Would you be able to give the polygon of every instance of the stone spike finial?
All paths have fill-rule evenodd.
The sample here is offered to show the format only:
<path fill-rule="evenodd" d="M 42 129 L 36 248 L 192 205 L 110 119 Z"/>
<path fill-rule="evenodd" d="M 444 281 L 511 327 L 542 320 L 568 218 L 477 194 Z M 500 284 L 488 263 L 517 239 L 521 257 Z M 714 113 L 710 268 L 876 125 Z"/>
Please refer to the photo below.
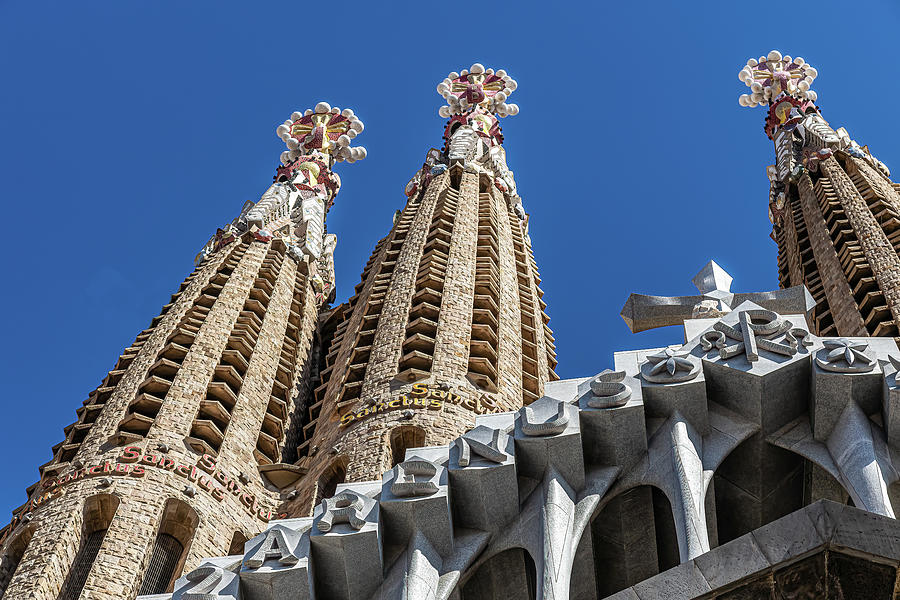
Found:
<path fill-rule="evenodd" d="M 437 90 L 449 103 L 439 109 L 440 116 L 447 118 L 455 114 L 463 114 L 476 107 L 480 107 L 501 117 L 518 115 L 519 107 L 515 104 L 504 102 L 517 89 L 517 83 L 503 70 L 487 69 L 479 63 L 475 63 L 468 70 L 464 69 L 460 72 L 452 72 L 437 86 Z"/>
<path fill-rule="evenodd" d="M 787 95 L 800 99 L 806 99 L 815 102 L 818 94 L 809 88 L 817 74 L 817 70 L 805 62 L 803 58 L 784 55 L 773 49 L 768 55 L 749 59 L 738 75 L 740 80 L 751 89 L 751 94 L 740 95 L 739 102 L 742 106 L 754 107 L 760 104 L 770 104 L 781 95 Z"/>
<path fill-rule="evenodd" d="M 308 109 L 304 112 L 295 111 L 291 117 L 278 127 L 276 133 L 286 143 L 288 150 L 281 154 L 281 163 L 286 164 L 298 157 L 315 151 L 330 155 L 335 161 L 351 163 L 366 157 L 367 151 L 363 146 L 350 147 L 350 141 L 365 129 L 363 123 L 350 108 L 342 110 L 325 102 L 319 102 L 314 109 Z"/>
<path fill-rule="evenodd" d="M 730 289 L 733 279 L 725 270 L 714 261 L 710 260 L 692 280 L 694 284 L 703 295 L 708 294 L 712 292 L 719 291 L 730 293 Z"/>

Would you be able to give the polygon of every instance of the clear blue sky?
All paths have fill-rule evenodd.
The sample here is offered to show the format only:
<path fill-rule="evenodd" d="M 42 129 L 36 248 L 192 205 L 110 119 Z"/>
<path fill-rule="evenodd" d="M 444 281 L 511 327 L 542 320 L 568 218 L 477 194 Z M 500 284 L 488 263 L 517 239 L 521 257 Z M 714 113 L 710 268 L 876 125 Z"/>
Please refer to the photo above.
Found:
<path fill-rule="evenodd" d="M 747 89 L 736 78 L 746 59 L 776 49 L 806 58 L 821 73 L 814 84 L 824 115 L 900 173 L 898 122 L 892 111 L 898 95 L 898 6 L 893 2 L 821 2 L 811 5 L 717 2 L 453 3 L 423 2 L 47 2 L 0 0 L 0 179 L 5 225 L 3 261 L 0 527 L 19 503 L 78 407 L 192 269 L 192 258 L 216 227 L 233 219 L 246 199 L 257 199 L 270 183 L 283 144 L 273 131 L 293 110 L 311 107 L 319 100 L 354 109 L 367 126 L 357 141 L 369 149 L 366 161 L 336 167 L 344 182 L 328 225 L 340 237 L 336 253 L 338 301 L 349 296 L 373 245 L 390 228 L 392 215 L 404 202 L 403 187 L 443 132 L 436 83 L 474 62 L 507 70 L 520 84 L 512 99 L 522 112 L 503 121 L 508 159 L 531 217 L 531 232 L 564 378 L 591 375 L 611 366 L 613 351 L 679 342 L 681 333 L 673 328 L 632 336 L 618 315 L 628 293 L 691 294 L 691 277 L 712 257 L 735 277 L 734 290 L 753 291 L 777 288 L 774 244 L 768 237 L 766 165 L 773 161 L 773 147 L 762 131 L 764 110 L 740 108 L 736 98 Z"/>

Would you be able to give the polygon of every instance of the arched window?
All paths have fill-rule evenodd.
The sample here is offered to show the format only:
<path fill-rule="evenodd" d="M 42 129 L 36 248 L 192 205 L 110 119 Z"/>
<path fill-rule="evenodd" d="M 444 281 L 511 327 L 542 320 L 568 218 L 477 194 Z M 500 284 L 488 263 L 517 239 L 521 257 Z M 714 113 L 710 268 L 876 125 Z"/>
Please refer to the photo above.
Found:
<path fill-rule="evenodd" d="M 166 503 L 160 523 L 160 528 L 152 549 L 149 562 L 138 595 L 161 594 L 172 590 L 174 582 L 181 573 L 186 555 L 186 550 L 190 544 L 199 521 L 197 514 L 190 506 L 179 500 L 171 499 Z"/>
<path fill-rule="evenodd" d="M 344 455 L 334 460 L 330 466 L 323 472 L 318 481 L 316 499 L 317 503 L 326 498 L 332 497 L 336 490 L 337 485 L 344 482 L 346 478 L 347 459 Z"/>
<path fill-rule="evenodd" d="M 77 600 L 80 596 L 114 515 L 119 504 L 118 498 L 110 494 L 103 494 L 90 497 L 85 502 L 83 517 L 81 544 L 62 587 L 58 600 Z"/>
<path fill-rule="evenodd" d="M 24 529 L 13 539 L 8 543 L 6 552 L 0 558 L 0 599 L 4 596 L 5 591 L 15 572 L 33 536 L 34 528 L 30 526 Z"/>
<path fill-rule="evenodd" d="M 425 445 L 425 437 L 426 433 L 424 429 L 420 427 L 412 425 L 404 425 L 392 429 L 390 433 L 391 463 L 392 467 L 405 460 L 406 449 L 422 447 Z"/>

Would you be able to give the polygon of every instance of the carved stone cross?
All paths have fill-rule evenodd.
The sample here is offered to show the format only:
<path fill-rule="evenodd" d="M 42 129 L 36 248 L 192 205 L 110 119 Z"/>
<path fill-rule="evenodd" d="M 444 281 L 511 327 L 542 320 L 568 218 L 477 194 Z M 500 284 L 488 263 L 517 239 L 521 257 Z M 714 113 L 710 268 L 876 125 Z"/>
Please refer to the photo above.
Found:
<path fill-rule="evenodd" d="M 731 307 L 739 305 L 748 300 L 766 309 L 783 314 L 803 314 L 808 317 L 816 302 L 804 285 L 766 292 L 748 293 L 732 293 L 730 289 L 732 277 L 712 260 L 692 280 L 702 295 L 672 297 L 644 295 L 631 293 L 620 314 L 633 333 L 670 325 L 681 325 L 686 319 L 720 317 L 731 311 Z"/>

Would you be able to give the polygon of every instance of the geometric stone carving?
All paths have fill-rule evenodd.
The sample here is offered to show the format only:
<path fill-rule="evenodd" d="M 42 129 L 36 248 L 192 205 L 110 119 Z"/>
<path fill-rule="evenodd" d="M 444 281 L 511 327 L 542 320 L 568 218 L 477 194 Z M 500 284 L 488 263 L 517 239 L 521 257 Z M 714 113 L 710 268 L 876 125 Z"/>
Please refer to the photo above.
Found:
<path fill-rule="evenodd" d="M 697 377 L 701 370 L 701 366 L 689 357 L 689 353 L 667 348 L 657 353 L 647 356 L 647 362 L 641 366 L 641 375 L 645 380 L 655 383 L 675 383 L 688 381 Z"/>
<path fill-rule="evenodd" d="M 458 466 L 467 467 L 471 464 L 473 450 L 480 457 L 495 463 L 503 463 L 509 456 L 505 451 L 508 437 L 506 433 L 498 429 L 491 430 L 486 427 L 481 426 L 464 434 L 455 441 L 459 450 Z M 485 433 L 490 435 L 490 442 L 484 439 Z"/>
<path fill-rule="evenodd" d="M 392 494 L 398 497 L 425 496 L 438 492 L 438 467 L 429 461 L 419 460 L 409 460 L 400 463 L 394 467 L 394 478 L 390 488 Z"/>
<path fill-rule="evenodd" d="M 309 532 L 312 522 L 311 518 L 282 521 L 277 523 L 245 544 L 245 556 L 240 573 L 244 588 L 250 600 L 273 600 L 288 597 L 306 600 L 314 597 L 313 583 L 309 564 L 310 551 Z"/>
<path fill-rule="evenodd" d="M 236 574 L 223 565 L 223 559 L 207 559 L 199 567 L 177 580 L 174 589 L 173 600 L 240 600 L 239 578 Z"/>
<path fill-rule="evenodd" d="M 356 530 L 362 529 L 366 522 L 363 515 L 364 501 L 362 496 L 348 489 L 329 498 L 323 499 L 323 514 L 317 524 L 318 531 L 329 532 L 335 524 L 346 523 Z"/>
<path fill-rule="evenodd" d="M 627 385 L 623 383 L 626 375 L 624 371 L 615 372 L 608 369 L 602 372 L 593 379 L 590 383 L 592 396 L 586 403 L 592 408 L 611 408 L 625 405 L 632 396 L 632 391 Z"/>
<path fill-rule="evenodd" d="M 556 435 L 564 431 L 568 423 L 568 419 L 566 411 L 566 407 L 564 403 L 559 403 L 558 410 L 555 418 L 544 421 L 538 421 L 535 416 L 535 412 L 533 408 L 529 407 L 524 407 L 524 412 L 521 427 L 522 432 L 529 436 L 543 436 Z"/>
<path fill-rule="evenodd" d="M 869 343 L 861 340 L 852 341 L 846 338 L 839 338 L 832 340 L 823 340 L 824 349 L 816 354 L 816 364 L 821 368 L 827 371 L 843 373 L 859 373 L 872 371 L 875 366 L 875 360 L 865 353 Z"/>

